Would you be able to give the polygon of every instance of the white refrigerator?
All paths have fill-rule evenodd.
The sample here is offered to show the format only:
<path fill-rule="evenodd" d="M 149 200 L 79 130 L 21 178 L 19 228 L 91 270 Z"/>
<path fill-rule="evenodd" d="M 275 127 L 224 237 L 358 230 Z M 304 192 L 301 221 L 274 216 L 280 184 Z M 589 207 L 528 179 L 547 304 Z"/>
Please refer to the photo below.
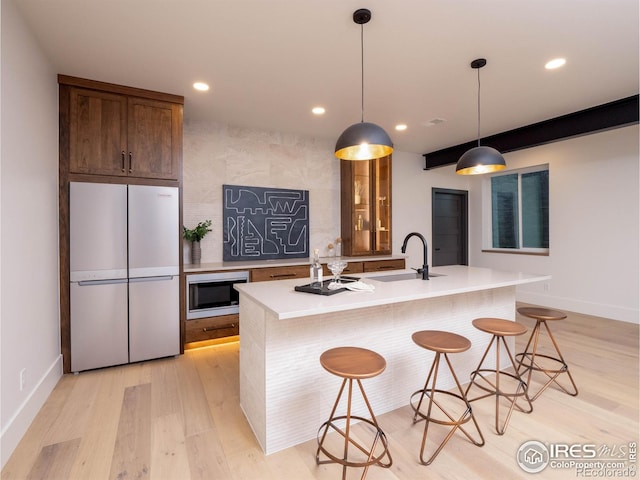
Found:
<path fill-rule="evenodd" d="M 179 211 L 178 188 L 170 187 L 70 182 L 70 308 L 71 368 L 74 372 L 180 354 L 179 301 Z"/>

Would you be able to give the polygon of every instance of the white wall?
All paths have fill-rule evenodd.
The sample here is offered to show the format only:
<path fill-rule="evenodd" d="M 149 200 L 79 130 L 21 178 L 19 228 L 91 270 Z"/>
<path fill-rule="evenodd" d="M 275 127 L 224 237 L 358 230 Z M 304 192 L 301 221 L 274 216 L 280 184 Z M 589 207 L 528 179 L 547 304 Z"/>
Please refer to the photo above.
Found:
<path fill-rule="evenodd" d="M 58 128 L 57 83 L 55 73 L 37 45 L 11 0 L 1 0 L 1 71 L 0 122 L 2 143 L 0 154 L 1 182 L 0 186 L 1 230 L 0 264 L 1 268 L 0 284 L 1 298 L 0 312 L 1 410 L 1 462 L 3 466 L 42 404 L 62 374 L 62 367 L 60 351 L 58 269 Z M 26 372 L 26 384 L 21 392 L 19 386 L 19 373 L 23 368 Z"/>
<path fill-rule="evenodd" d="M 470 264 L 505 270 L 525 271 L 553 275 L 548 285 L 534 284 L 518 288 L 518 298 L 523 301 L 583 313 L 637 323 L 639 319 L 639 247 L 639 126 L 636 125 L 563 141 L 504 155 L 509 169 L 548 163 L 550 174 L 550 253 L 547 257 L 481 252 L 482 219 L 481 202 L 482 179 L 474 177 L 470 185 L 470 227 L 473 239 L 470 243 Z"/>

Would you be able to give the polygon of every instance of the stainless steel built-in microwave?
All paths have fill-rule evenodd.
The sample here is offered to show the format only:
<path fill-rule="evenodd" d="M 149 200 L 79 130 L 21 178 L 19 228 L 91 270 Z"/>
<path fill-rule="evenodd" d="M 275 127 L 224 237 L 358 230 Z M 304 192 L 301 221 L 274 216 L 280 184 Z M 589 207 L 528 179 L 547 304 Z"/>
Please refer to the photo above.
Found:
<path fill-rule="evenodd" d="M 190 274 L 186 275 L 187 303 L 187 320 L 239 313 L 239 292 L 234 289 L 234 283 L 247 283 L 249 279 L 249 271 L 226 272 L 202 274 Z"/>

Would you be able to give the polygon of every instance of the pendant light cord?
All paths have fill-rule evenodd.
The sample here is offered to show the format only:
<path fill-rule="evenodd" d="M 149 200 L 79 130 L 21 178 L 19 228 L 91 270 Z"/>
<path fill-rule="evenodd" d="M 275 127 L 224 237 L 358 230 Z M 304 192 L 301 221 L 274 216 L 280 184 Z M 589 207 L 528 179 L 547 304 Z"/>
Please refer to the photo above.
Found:
<path fill-rule="evenodd" d="M 477 105 L 477 118 L 478 130 L 477 134 L 478 142 L 478 147 L 480 147 L 480 68 L 477 69 L 478 84 Z"/>
<path fill-rule="evenodd" d="M 361 24 L 361 122 L 364 122 L 364 45 L 363 34 L 364 26 L 365 25 Z"/>

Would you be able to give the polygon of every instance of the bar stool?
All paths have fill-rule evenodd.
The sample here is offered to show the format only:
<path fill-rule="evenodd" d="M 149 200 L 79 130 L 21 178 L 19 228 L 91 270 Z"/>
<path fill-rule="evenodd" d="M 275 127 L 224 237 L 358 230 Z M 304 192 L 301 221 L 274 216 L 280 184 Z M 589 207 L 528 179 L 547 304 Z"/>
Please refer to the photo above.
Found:
<path fill-rule="evenodd" d="M 369 466 L 378 465 L 384 468 L 391 467 L 392 459 L 389 452 L 387 438 L 378 424 L 362 385 L 361 379 L 372 378 L 382 373 L 386 367 L 386 361 L 382 356 L 370 350 L 357 347 L 339 347 L 325 351 L 320 357 L 320 362 L 325 370 L 343 379 L 337 398 L 328 420 L 322 424 L 318 432 L 318 448 L 316 454 L 316 464 L 337 463 L 343 466 L 342 480 L 346 479 L 346 467 L 365 467 L 361 479 L 366 477 Z M 375 433 L 371 447 L 367 449 L 351 436 L 351 423 L 354 419 L 365 423 L 373 427 Z M 357 384 L 371 417 L 367 418 L 351 414 L 353 383 L 354 379 Z M 324 445 L 327 434 L 330 428 L 340 434 L 344 439 L 343 450 L 340 457 L 331 453 Z M 336 416 L 336 411 L 345 387 L 348 382 L 347 408 L 346 415 Z M 366 460 L 349 458 L 349 448 L 351 444 L 366 456 Z M 343 431 L 335 422 L 339 420 L 345 420 L 345 427 Z M 320 452 L 327 456 L 329 460 L 320 461 Z M 379 441 L 383 446 L 376 452 Z M 382 462 L 386 455 L 388 462 Z"/>
<path fill-rule="evenodd" d="M 471 380 L 466 391 L 467 397 L 472 385 L 476 386 L 488 393 L 467 401 L 471 402 L 495 395 L 495 424 L 496 432 L 500 435 L 504 434 L 515 406 L 524 413 L 531 413 L 533 409 L 527 390 L 527 385 L 519 375 L 514 358 L 505 339 L 506 336 L 516 336 L 524 334 L 528 331 L 526 327 L 513 321 L 495 318 L 478 318 L 471 321 L 475 328 L 493 335 L 478 366 L 471 374 Z M 514 374 L 500 369 L 500 346 L 501 342 L 504 347 L 513 367 Z M 501 428 L 499 419 L 500 397 L 504 397 L 510 400 L 510 406 L 506 417 Z M 496 360 L 494 369 L 482 368 L 484 361 L 495 343 Z M 518 385 L 514 392 L 506 392 L 500 388 L 500 379 L 502 375 L 506 380 L 512 383 L 509 379 L 515 380 Z M 529 410 L 524 410 L 516 403 L 519 397 L 524 397 L 529 406 Z M 484 374 L 490 372 L 495 375 L 495 384 Z"/>
<path fill-rule="evenodd" d="M 420 453 L 420 462 L 425 465 L 430 465 L 455 432 L 459 428 L 472 443 L 477 446 L 483 446 L 485 442 L 470 405 L 462 388 L 449 359 L 449 354 L 467 351 L 471 347 L 471 343 L 467 338 L 453 333 L 441 331 L 420 331 L 413 333 L 412 338 L 416 345 L 436 353 L 423 388 L 411 394 L 410 405 L 414 411 L 413 424 L 423 420 L 425 424 Z M 428 460 L 424 460 L 424 451 L 430 423 L 451 427 L 450 431 Z M 436 384 L 441 356 L 443 356 L 451 374 L 454 378 L 459 394 L 436 388 Z M 444 408 L 441 401 L 436 400 L 436 395 L 446 401 L 447 397 L 454 398 L 463 403 L 465 408 L 462 414 L 456 419 L 454 414 Z M 470 434 L 461 426 L 471 420 L 472 420 L 480 437 L 479 441 L 474 440 Z M 425 397 L 429 399 L 426 413 L 421 412 L 421 407 Z M 447 419 L 440 418 L 436 418 L 437 410 L 432 411 L 434 404 Z M 415 402 L 419 396 L 419 401 Z"/>
<path fill-rule="evenodd" d="M 574 396 L 578 395 L 578 389 L 569 371 L 568 366 L 561 353 L 557 343 L 550 330 L 547 322 L 552 321 L 558 321 L 568 318 L 566 314 L 562 312 L 545 308 L 529 307 L 522 307 L 517 309 L 518 313 L 526 317 L 537 320 L 523 353 L 515 355 L 519 359 L 518 372 L 522 369 L 522 376 L 527 373 L 527 384 L 531 387 L 531 379 L 533 371 L 543 372 L 549 379 L 530 400 L 535 401 L 553 382 L 563 391 L 569 395 Z M 548 336 L 551 340 L 557 356 L 538 354 L 538 343 L 542 325 L 546 330 Z M 562 373 L 566 373 L 574 390 L 570 391 L 558 382 L 558 378 Z M 546 362 L 547 367 L 542 366 L 538 359 L 547 359 L 540 362 Z M 548 368 L 554 366 L 558 368 Z"/>

